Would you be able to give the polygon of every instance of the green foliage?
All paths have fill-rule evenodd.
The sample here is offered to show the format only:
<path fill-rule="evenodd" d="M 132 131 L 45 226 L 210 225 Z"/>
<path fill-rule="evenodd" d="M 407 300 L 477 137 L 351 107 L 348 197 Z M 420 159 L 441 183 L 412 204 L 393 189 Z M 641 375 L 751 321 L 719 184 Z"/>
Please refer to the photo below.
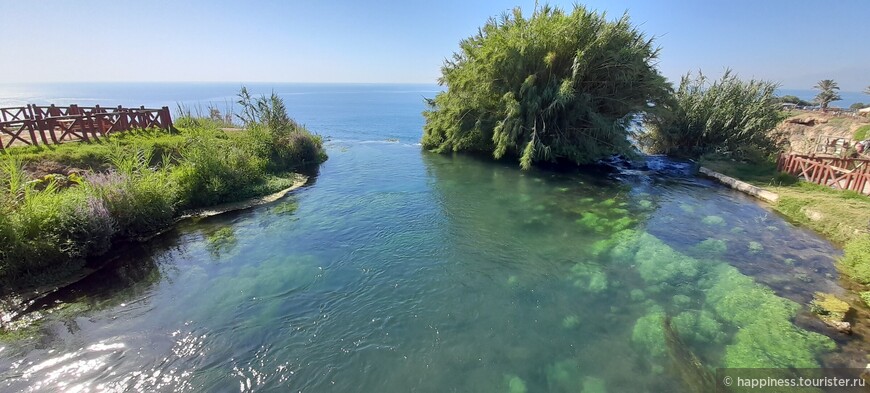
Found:
<path fill-rule="evenodd" d="M 857 102 L 850 105 L 849 109 L 855 110 L 862 109 L 866 107 L 870 106 L 870 104 L 860 103 L 862 102 Z"/>
<path fill-rule="evenodd" d="M 829 104 L 834 101 L 838 101 L 842 99 L 838 92 L 840 89 L 837 83 L 829 78 L 818 82 L 813 88 L 820 91 L 815 98 L 815 100 L 820 106 L 822 110 L 826 110 Z"/>
<path fill-rule="evenodd" d="M 870 291 L 863 291 L 859 293 L 860 297 L 865 304 L 866 306 L 870 306 Z"/>
<path fill-rule="evenodd" d="M 168 226 L 183 211 L 270 193 L 286 188 L 294 181 L 287 176 L 286 170 L 321 162 L 325 157 L 319 137 L 312 135 L 287 117 L 280 99 L 273 95 L 267 102 L 266 112 L 252 111 L 262 123 L 250 123 L 251 131 L 223 132 L 218 121 L 185 120 L 191 127 L 169 133 L 153 130 L 120 133 L 93 144 L 73 143 L 44 147 L 10 148 L 0 159 L 0 241 L 4 246 L 0 253 L 0 286 L 3 292 L 54 279 L 79 269 L 87 257 L 105 253 L 114 240 L 133 239 L 150 236 Z M 38 164 L 53 160 L 57 165 L 91 170 L 84 176 L 50 174 L 32 182 L 23 168 L 25 162 Z"/>
<path fill-rule="evenodd" d="M 785 186 L 797 184 L 799 180 L 794 176 L 777 171 L 776 162 L 768 157 L 760 157 L 750 160 L 745 159 L 741 160 L 736 160 L 730 157 L 714 154 L 708 154 L 701 157 L 700 161 L 700 165 L 717 172 L 733 177 L 760 187 L 771 186 Z"/>
<path fill-rule="evenodd" d="M 855 132 L 853 136 L 853 140 L 858 141 L 868 139 L 868 135 L 870 135 L 870 125 L 866 125 L 859 127 Z"/>
<path fill-rule="evenodd" d="M 710 83 L 700 71 L 694 78 L 690 72 L 682 78 L 679 87 L 671 99 L 663 104 L 664 109 L 655 116 L 649 116 L 646 123 L 648 131 L 638 140 L 650 152 L 696 157 L 706 153 L 722 153 L 740 157 L 755 151 L 771 154 L 779 150 L 781 139 L 772 132 L 783 118 L 774 93 L 777 87 L 775 83 L 759 80 L 742 81 L 728 70 L 719 80 Z"/>
<path fill-rule="evenodd" d="M 847 243 L 844 249 L 844 256 L 840 261 L 840 265 L 844 272 L 857 281 L 863 284 L 870 284 L 870 234 L 863 234 L 856 237 Z"/>
<path fill-rule="evenodd" d="M 794 104 L 800 106 L 812 106 L 812 103 L 804 100 L 796 96 L 792 95 L 787 95 L 777 98 L 778 103 L 787 103 Z"/>
<path fill-rule="evenodd" d="M 490 19 L 477 34 L 462 41 L 458 52 L 443 65 L 440 82 L 449 88 L 430 101 L 430 109 L 424 113 L 426 121 L 422 143 L 425 148 L 440 152 L 465 151 L 491 154 L 497 159 L 507 156 L 516 157 L 522 168 L 529 169 L 534 163 L 564 161 L 575 163 L 587 163 L 611 154 L 631 151 L 628 128 L 633 114 L 650 110 L 649 104 L 665 98 L 669 87 L 654 65 L 658 52 L 652 42 L 630 24 L 627 15 L 614 22 L 579 5 L 570 13 L 543 5 L 529 18 L 523 17 L 519 9 L 498 19 Z"/>

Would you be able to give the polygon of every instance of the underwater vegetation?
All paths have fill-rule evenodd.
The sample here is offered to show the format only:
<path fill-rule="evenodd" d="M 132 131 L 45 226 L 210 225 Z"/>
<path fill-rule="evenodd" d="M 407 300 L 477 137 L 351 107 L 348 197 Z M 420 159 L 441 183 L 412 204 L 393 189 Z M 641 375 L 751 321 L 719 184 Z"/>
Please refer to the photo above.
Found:
<path fill-rule="evenodd" d="M 748 248 L 749 252 L 754 254 L 762 252 L 764 249 L 763 245 L 761 243 L 754 241 L 750 241 L 748 244 Z"/>
<path fill-rule="evenodd" d="M 720 239 L 708 238 L 703 241 L 696 246 L 696 251 L 700 253 L 706 253 L 715 255 L 719 255 L 724 254 L 727 250 L 727 244 L 725 240 Z"/>
<path fill-rule="evenodd" d="M 791 322 L 800 308 L 797 303 L 777 296 L 773 291 L 741 273 L 734 267 L 725 263 L 698 260 L 678 252 L 651 234 L 627 229 L 600 245 L 616 263 L 634 266 L 641 279 L 650 285 L 646 293 L 654 293 L 658 290 L 669 287 L 676 291 L 676 295 L 664 298 L 657 296 L 658 301 L 646 300 L 643 292 L 631 292 L 629 298 L 640 303 L 648 302 L 647 313 L 636 321 L 631 332 L 631 343 L 650 359 L 661 359 L 668 351 L 664 326 L 667 317 L 680 340 L 690 347 L 714 344 L 725 345 L 725 353 L 719 364 L 709 366 L 736 368 L 778 367 L 785 368 L 818 368 L 817 355 L 835 348 L 834 342 L 826 336 L 799 328 Z M 686 286 L 699 289 L 691 297 L 677 290 Z M 725 245 L 714 240 L 704 243 L 712 249 L 721 249 Z M 653 371 L 659 369 L 654 364 Z"/>
<path fill-rule="evenodd" d="M 575 286 L 591 293 L 598 293 L 608 289 L 608 284 L 607 275 L 600 266 L 592 264 L 581 263 L 577 263 L 570 270 L 569 275 Z"/>
<path fill-rule="evenodd" d="M 580 325 L 580 318 L 574 315 L 570 315 L 572 316 L 567 316 L 563 319 L 562 324 L 563 327 L 567 329 L 572 329 Z"/>
<path fill-rule="evenodd" d="M 703 223 L 707 225 L 714 226 L 724 226 L 726 223 L 724 219 L 722 217 L 714 215 L 708 215 L 710 216 L 705 216 L 702 220 Z"/>
<path fill-rule="evenodd" d="M 527 393 L 527 388 L 525 382 L 519 377 L 515 375 L 505 375 L 505 379 L 508 389 L 508 393 Z"/>
<path fill-rule="evenodd" d="M 851 333 L 851 323 L 845 321 L 846 315 L 851 309 L 849 304 L 832 294 L 816 292 L 810 306 L 811 311 L 827 324 L 837 329 L 842 332 L 847 333 Z"/>
<path fill-rule="evenodd" d="M 726 348 L 723 362 L 725 367 L 734 368 L 813 368 L 818 367 L 817 354 L 834 349 L 836 344 L 826 336 L 798 328 L 792 323 L 792 319 L 800 308 L 798 304 L 775 295 L 772 290 L 757 283 L 751 278 L 742 274 L 733 266 L 722 264 L 713 269 L 706 298 L 707 303 L 721 320 L 730 324 L 738 329 L 731 343 Z"/>
<path fill-rule="evenodd" d="M 237 241 L 234 231 L 229 227 L 223 227 L 206 237 L 207 248 L 212 255 L 218 256 L 222 253 L 230 250 L 236 245 Z"/>
<path fill-rule="evenodd" d="M 271 209 L 272 213 L 277 214 L 289 214 L 293 213 L 297 210 L 299 206 L 298 201 L 290 200 L 291 201 L 284 202 L 277 205 Z"/>
<path fill-rule="evenodd" d="M 545 370 L 548 390 L 552 392 L 558 392 L 603 393 L 607 392 L 604 379 L 592 376 L 584 376 L 577 361 L 573 359 L 565 359 L 567 360 L 558 361 L 548 366 Z"/>

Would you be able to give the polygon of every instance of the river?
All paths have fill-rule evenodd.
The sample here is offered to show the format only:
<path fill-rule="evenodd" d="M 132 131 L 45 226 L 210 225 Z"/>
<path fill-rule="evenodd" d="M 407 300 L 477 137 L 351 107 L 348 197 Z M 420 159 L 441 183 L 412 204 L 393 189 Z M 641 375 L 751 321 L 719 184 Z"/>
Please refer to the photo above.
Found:
<path fill-rule="evenodd" d="M 752 365 L 750 358 L 787 366 L 861 366 L 861 353 L 842 354 L 850 341 L 809 317 L 807 304 L 815 291 L 843 294 L 832 262 L 841 252 L 815 234 L 792 225 L 751 198 L 692 175 L 689 166 L 653 157 L 645 170 L 585 173 L 519 170 L 516 163 L 425 153 L 419 146 L 425 97 L 432 97 L 438 87 L 393 85 L 290 85 L 277 87 L 293 116 L 327 138 L 328 160 L 306 185 L 275 204 L 184 223 L 152 241 L 113 252 L 111 266 L 54 297 L 60 307 L 47 315 L 33 338 L 0 343 L 0 391 L 336 391 L 387 392 L 503 391 L 666 392 L 693 391 L 679 365 L 666 359 L 673 349 L 662 341 L 662 316 L 673 317 L 687 348 L 711 370 L 724 365 Z M 232 86 L 180 98 L 184 102 L 228 100 Z M 106 95 L 105 105 L 130 104 L 137 98 Z M 141 99 L 149 104 L 171 104 L 157 92 Z M 740 335 L 756 328 L 768 328 L 772 337 L 762 334 Z M 38 98 L 48 102 L 65 96 L 59 93 Z"/>

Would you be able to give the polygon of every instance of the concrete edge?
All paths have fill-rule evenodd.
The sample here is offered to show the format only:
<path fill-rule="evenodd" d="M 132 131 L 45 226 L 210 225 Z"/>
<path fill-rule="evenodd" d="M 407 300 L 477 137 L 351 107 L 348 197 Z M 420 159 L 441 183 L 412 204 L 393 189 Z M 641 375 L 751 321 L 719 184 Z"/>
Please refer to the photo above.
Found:
<path fill-rule="evenodd" d="M 698 171 L 705 176 L 716 180 L 725 185 L 749 195 L 770 203 L 775 203 L 779 200 L 779 195 L 770 191 L 764 189 L 747 183 L 725 175 L 701 166 Z"/>

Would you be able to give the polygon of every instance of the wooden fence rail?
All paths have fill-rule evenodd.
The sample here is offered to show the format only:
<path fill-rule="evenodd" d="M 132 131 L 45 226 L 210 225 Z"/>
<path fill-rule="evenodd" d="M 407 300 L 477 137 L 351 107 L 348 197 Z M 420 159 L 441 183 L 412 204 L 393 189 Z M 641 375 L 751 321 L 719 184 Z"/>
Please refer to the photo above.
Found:
<path fill-rule="evenodd" d="M 870 159 L 850 159 L 831 157 L 820 157 L 788 153 L 781 153 L 777 161 L 778 170 L 817 184 L 828 186 L 841 190 L 850 190 L 865 194 L 870 194 Z"/>
<path fill-rule="evenodd" d="M 27 105 L 22 107 L 14 107 L 0 108 L 0 152 L 14 144 L 25 145 L 55 144 L 75 140 L 90 141 L 117 132 L 127 131 L 132 129 L 157 128 L 168 130 L 172 128 L 172 120 L 168 106 L 157 109 L 115 107 L 102 107 L 98 105 L 91 107 L 82 107 L 71 105 L 67 107 Z"/>

